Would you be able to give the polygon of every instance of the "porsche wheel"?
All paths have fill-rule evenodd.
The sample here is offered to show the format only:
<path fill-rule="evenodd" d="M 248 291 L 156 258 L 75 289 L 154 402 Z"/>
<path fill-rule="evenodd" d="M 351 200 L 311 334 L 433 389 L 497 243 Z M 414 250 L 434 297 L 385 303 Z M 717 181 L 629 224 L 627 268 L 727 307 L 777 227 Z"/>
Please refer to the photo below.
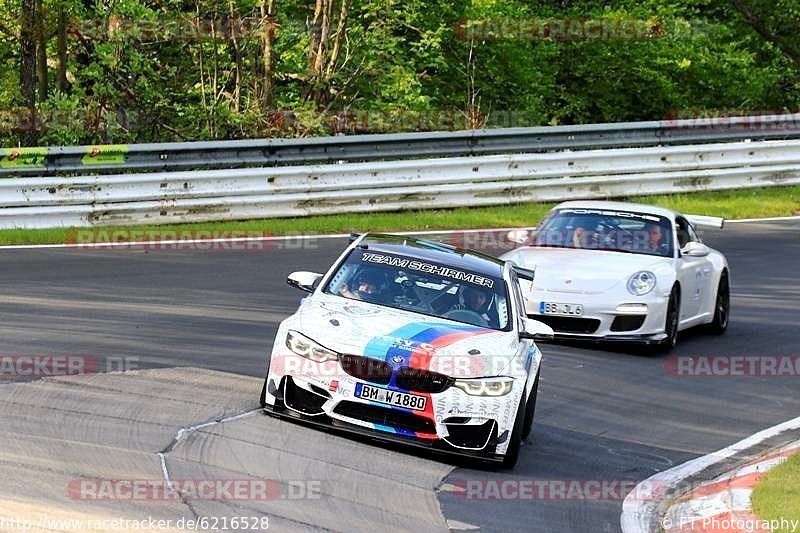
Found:
<path fill-rule="evenodd" d="M 674 287 L 669 299 L 666 316 L 665 331 L 667 337 L 662 342 L 660 346 L 661 350 L 665 352 L 672 350 L 677 344 L 680 313 L 680 293 L 677 287 Z"/>
<path fill-rule="evenodd" d="M 730 286 L 727 271 L 723 271 L 718 288 L 715 306 L 715 312 L 713 321 L 709 326 L 709 331 L 715 334 L 723 334 L 726 330 L 729 322 L 730 310 Z"/>

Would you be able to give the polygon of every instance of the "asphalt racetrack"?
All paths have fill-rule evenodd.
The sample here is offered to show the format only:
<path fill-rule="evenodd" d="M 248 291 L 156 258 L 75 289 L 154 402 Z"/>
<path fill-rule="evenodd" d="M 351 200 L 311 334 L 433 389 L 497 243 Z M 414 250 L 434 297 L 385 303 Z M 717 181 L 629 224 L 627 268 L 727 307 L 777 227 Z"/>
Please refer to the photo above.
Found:
<path fill-rule="evenodd" d="M 367 530 L 381 526 L 420 531 L 478 527 L 483 531 L 619 531 L 620 498 L 592 502 L 581 498 L 471 499 L 452 488 L 474 480 L 633 481 L 728 445 L 756 431 L 796 416 L 800 408 L 800 377 L 690 377 L 670 375 L 665 369 L 666 356 L 646 356 L 610 347 L 558 344 L 543 344 L 544 360 L 534 428 L 514 471 L 473 470 L 464 464 L 393 447 L 322 432 L 255 413 L 266 359 L 279 321 L 294 310 L 303 294 L 285 285 L 286 274 L 296 270 L 325 271 L 346 244 L 346 238 L 272 243 L 268 250 L 92 250 L 58 249 L 0 250 L 0 334 L 2 354 L 77 354 L 93 359 L 101 371 L 125 361 L 134 372 L 44 379 L 29 383 L 16 379 L 4 379 L 0 416 L 0 515 L 168 517 L 215 515 L 270 516 L 273 530 Z M 722 338 L 695 332 L 684 333 L 672 355 L 798 355 L 800 222 L 729 224 L 724 231 L 706 231 L 704 241 L 727 255 L 732 270 L 732 321 Z M 318 499 L 280 499 L 269 502 L 81 502 L 67 495 L 70 481 L 85 478 L 157 478 L 162 475 L 161 456 L 172 479 L 260 477 L 282 481 L 318 481 L 321 492 Z M 177 436 L 180 429 L 210 421 L 211 425 Z M 216 424 L 212 421 L 240 414 L 245 417 Z"/>

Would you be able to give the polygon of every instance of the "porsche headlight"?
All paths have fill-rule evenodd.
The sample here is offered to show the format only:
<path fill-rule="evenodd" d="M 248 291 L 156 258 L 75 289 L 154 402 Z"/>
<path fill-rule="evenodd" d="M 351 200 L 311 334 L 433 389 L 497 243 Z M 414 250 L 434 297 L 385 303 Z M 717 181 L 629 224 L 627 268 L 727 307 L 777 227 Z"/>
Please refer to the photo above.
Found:
<path fill-rule="evenodd" d="M 655 288 L 656 282 L 656 278 L 655 274 L 649 271 L 641 271 L 632 275 L 629 279 L 627 284 L 627 288 L 630 293 L 634 295 L 641 296 L 649 293 Z"/>
<path fill-rule="evenodd" d="M 503 396 L 511 392 L 513 385 L 514 379 L 506 377 L 500 377 L 496 378 L 462 379 L 456 380 L 454 385 L 462 390 L 469 395 L 476 396 L 488 396 L 492 397 Z"/>
<path fill-rule="evenodd" d="M 287 335 L 286 340 L 286 345 L 292 352 L 316 362 L 322 362 L 336 360 L 338 359 L 338 354 L 322 346 L 305 336 L 295 331 L 290 330 Z"/>

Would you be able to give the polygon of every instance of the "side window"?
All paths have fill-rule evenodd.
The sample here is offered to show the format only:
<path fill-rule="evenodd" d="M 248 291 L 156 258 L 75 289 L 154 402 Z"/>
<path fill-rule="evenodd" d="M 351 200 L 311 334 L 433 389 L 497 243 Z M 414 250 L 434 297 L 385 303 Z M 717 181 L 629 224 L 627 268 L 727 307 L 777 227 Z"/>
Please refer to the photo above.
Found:
<path fill-rule="evenodd" d="M 697 237 L 693 229 L 686 219 L 682 217 L 676 217 L 676 226 L 678 242 L 680 249 L 684 248 L 688 242 L 697 241 Z"/>

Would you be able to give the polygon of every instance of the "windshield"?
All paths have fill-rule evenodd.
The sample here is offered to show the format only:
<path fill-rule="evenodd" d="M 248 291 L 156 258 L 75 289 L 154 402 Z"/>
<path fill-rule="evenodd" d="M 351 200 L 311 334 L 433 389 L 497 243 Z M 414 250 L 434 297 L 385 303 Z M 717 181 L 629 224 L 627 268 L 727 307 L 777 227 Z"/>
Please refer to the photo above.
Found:
<path fill-rule="evenodd" d="M 654 215 L 614 210 L 566 208 L 554 211 L 541 225 L 536 232 L 535 245 L 562 248 L 591 249 L 670 257 L 674 254 L 671 225 L 667 218 Z"/>
<path fill-rule="evenodd" d="M 503 280 L 474 272 L 404 256 L 359 249 L 355 249 L 349 255 L 322 291 L 326 293 L 380 305 L 447 319 L 471 325 L 501 330 L 510 330 L 506 288 Z"/>

